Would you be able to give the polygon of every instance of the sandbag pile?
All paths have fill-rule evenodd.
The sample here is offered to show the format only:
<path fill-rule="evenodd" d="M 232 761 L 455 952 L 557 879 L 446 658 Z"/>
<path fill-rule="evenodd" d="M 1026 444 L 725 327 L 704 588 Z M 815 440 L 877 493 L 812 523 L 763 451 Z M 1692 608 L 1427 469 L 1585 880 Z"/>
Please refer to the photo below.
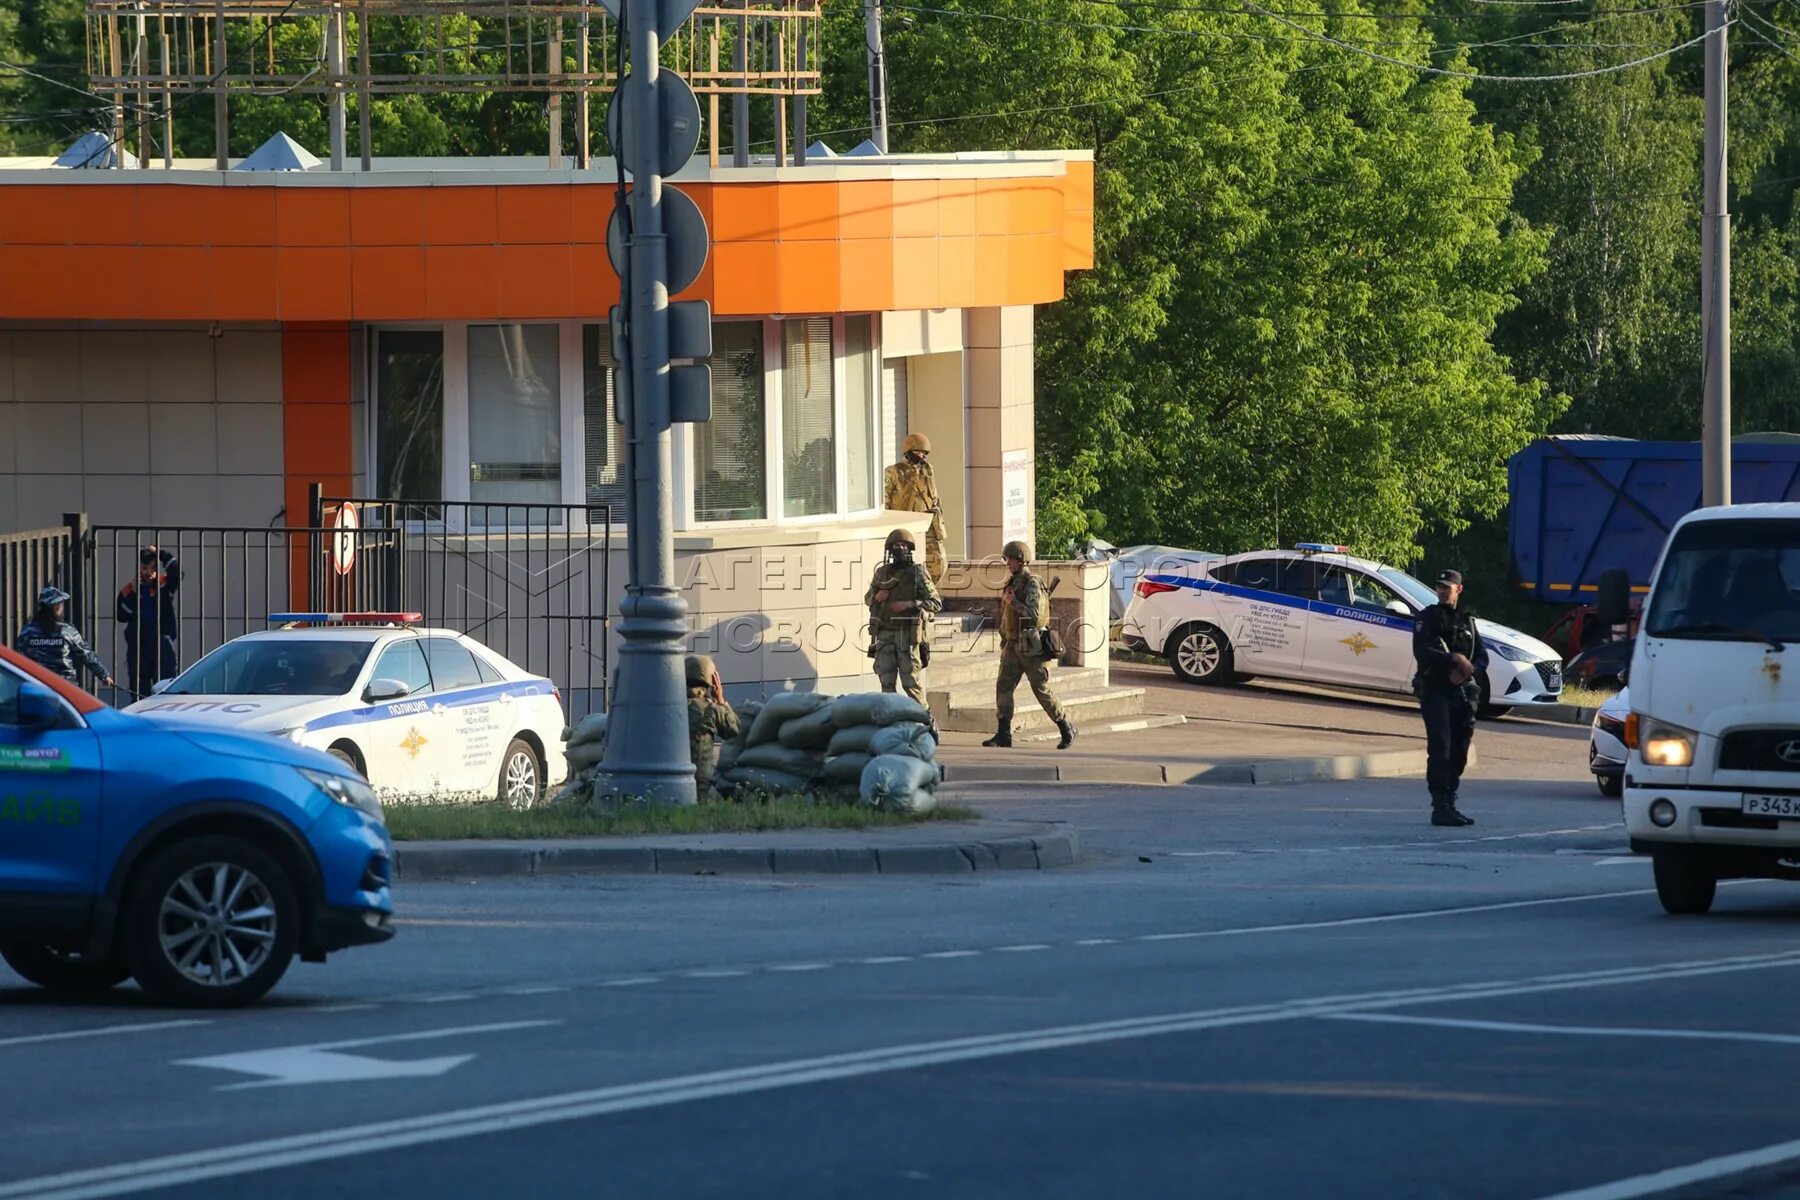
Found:
<path fill-rule="evenodd" d="M 608 717 L 606 713 L 592 713 L 563 730 L 564 754 L 568 764 L 568 777 L 551 802 L 557 804 L 576 804 L 590 801 L 594 780 L 605 753 L 605 734 Z"/>
<path fill-rule="evenodd" d="M 716 788 L 746 798 L 756 793 L 777 794 L 820 792 L 854 795 L 866 803 L 898 812 L 923 813 L 935 806 L 934 790 L 942 775 L 935 759 L 937 741 L 928 711 L 910 698 L 896 693 L 873 693 L 828 698 L 815 693 L 782 693 L 752 711 L 748 704 L 740 714 L 744 733 L 721 748 Z"/>

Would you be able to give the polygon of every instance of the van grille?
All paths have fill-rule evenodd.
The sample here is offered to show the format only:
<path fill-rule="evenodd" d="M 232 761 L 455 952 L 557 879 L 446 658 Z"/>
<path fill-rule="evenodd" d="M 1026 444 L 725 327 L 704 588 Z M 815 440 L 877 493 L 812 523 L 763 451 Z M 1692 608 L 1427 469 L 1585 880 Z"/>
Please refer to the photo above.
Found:
<path fill-rule="evenodd" d="M 1800 772 L 1800 728 L 1778 728 L 1734 731 L 1723 736 L 1719 757 L 1719 770 Z"/>

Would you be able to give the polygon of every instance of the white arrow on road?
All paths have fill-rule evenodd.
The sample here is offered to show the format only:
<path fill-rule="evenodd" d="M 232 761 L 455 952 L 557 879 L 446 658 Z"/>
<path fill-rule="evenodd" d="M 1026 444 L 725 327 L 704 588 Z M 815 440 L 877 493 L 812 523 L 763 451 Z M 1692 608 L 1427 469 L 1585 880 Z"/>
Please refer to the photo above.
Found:
<path fill-rule="evenodd" d="M 394 1061 L 341 1051 L 375 1045 L 439 1039 L 561 1024 L 554 1020 L 534 1020 L 459 1027 L 327 1043 L 280 1047 L 199 1058 L 176 1060 L 175 1064 L 230 1071 L 259 1077 L 253 1081 L 224 1085 L 219 1090 L 405 1078 L 424 1078 L 442 1075 L 477 1057 L 471 1053 L 418 1060 Z"/>

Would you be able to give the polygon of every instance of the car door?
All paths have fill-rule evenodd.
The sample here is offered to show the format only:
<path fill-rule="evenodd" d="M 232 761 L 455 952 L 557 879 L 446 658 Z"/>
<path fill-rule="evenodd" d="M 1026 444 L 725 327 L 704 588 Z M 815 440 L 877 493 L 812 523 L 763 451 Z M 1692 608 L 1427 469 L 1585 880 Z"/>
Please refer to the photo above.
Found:
<path fill-rule="evenodd" d="M 367 744 L 362 746 L 371 784 L 387 791 L 411 793 L 433 792 L 444 786 L 441 763 L 451 744 L 446 732 L 446 713 L 435 697 L 434 683 L 418 638 L 408 636 L 390 643 L 381 650 L 370 676 L 371 682 L 391 679 L 407 685 L 410 691 L 400 699 L 372 703 L 362 737 Z"/>
<path fill-rule="evenodd" d="M 1237 669 L 1252 674 L 1292 677 L 1301 675 L 1304 659 L 1309 598 L 1315 579 L 1310 562 L 1274 555 L 1243 560 L 1236 564 L 1232 584 L 1220 590 L 1230 594 L 1230 599 L 1220 604 L 1234 652 Z"/>
<path fill-rule="evenodd" d="M 497 784 L 500 761 L 513 729 L 501 729 L 503 713 L 513 707 L 509 699 L 502 700 L 503 687 L 485 681 L 470 651 L 450 636 L 422 638 L 423 649 L 434 681 L 436 703 L 441 706 L 444 731 L 448 739 L 443 752 L 444 786 L 453 790 L 491 792 Z"/>
<path fill-rule="evenodd" d="M 57 700 L 63 721 L 54 727 L 32 727 L 22 717 L 19 694 L 26 683 L 46 687 L 7 663 L 0 662 L 0 930 L 79 928 L 86 920 L 97 879 L 103 776 L 99 740 L 71 707 Z"/>
<path fill-rule="evenodd" d="M 1404 603 L 1394 591 L 1370 574 L 1345 563 L 1319 563 L 1318 596 L 1309 623 L 1305 669 L 1310 678 L 1390 691 L 1408 691 L 1413 670 L 1411 643 L 1414 620 L 1409 611 L 1405 616 L 1389 606 Z"/>

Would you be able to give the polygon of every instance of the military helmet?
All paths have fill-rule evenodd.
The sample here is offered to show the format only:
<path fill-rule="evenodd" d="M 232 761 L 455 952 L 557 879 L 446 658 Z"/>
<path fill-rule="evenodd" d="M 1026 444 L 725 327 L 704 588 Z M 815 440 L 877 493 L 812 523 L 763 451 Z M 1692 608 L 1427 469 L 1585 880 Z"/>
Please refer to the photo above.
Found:
<path fill-rule="evenodd" d="M 902 526 L 891 531 L 886 540 L 885 545 L 889 549 L 898 544 L 903 544 L 910 548 L 916 549 L 916 539 L 914 534 Z"/>
<path fill-rule="evenodd" d="M 927 436 L 921 433 L 913 432 L 907 434 L 903 442 L 903 453 L 909 453 L 915 451 L 931 453 L 931 445 Z"/>
<path fill-rule="evenodd" d="M 1010 559 L 1016 559 L 1022 562 L 1029 562 L 1031 556 L 1029 547 L 1024 541 L 1014 540 L 1006 543 L 1002 550 L 1003 557 Z"/>
<path fill-rule="evenodd" d="M 688 654 L 685 661 L 686 679 L 689 686 L 710 686 L 712 677 L 716 672 L 716 665 L 709 655 Z"/>
<path fill-rule="evenodd" d="M 45 608 L 68 602 L 71 598 L 69 593 L 52 585 L 44 587 L 39 593 L 37 599 L 38 606 Z"/>

